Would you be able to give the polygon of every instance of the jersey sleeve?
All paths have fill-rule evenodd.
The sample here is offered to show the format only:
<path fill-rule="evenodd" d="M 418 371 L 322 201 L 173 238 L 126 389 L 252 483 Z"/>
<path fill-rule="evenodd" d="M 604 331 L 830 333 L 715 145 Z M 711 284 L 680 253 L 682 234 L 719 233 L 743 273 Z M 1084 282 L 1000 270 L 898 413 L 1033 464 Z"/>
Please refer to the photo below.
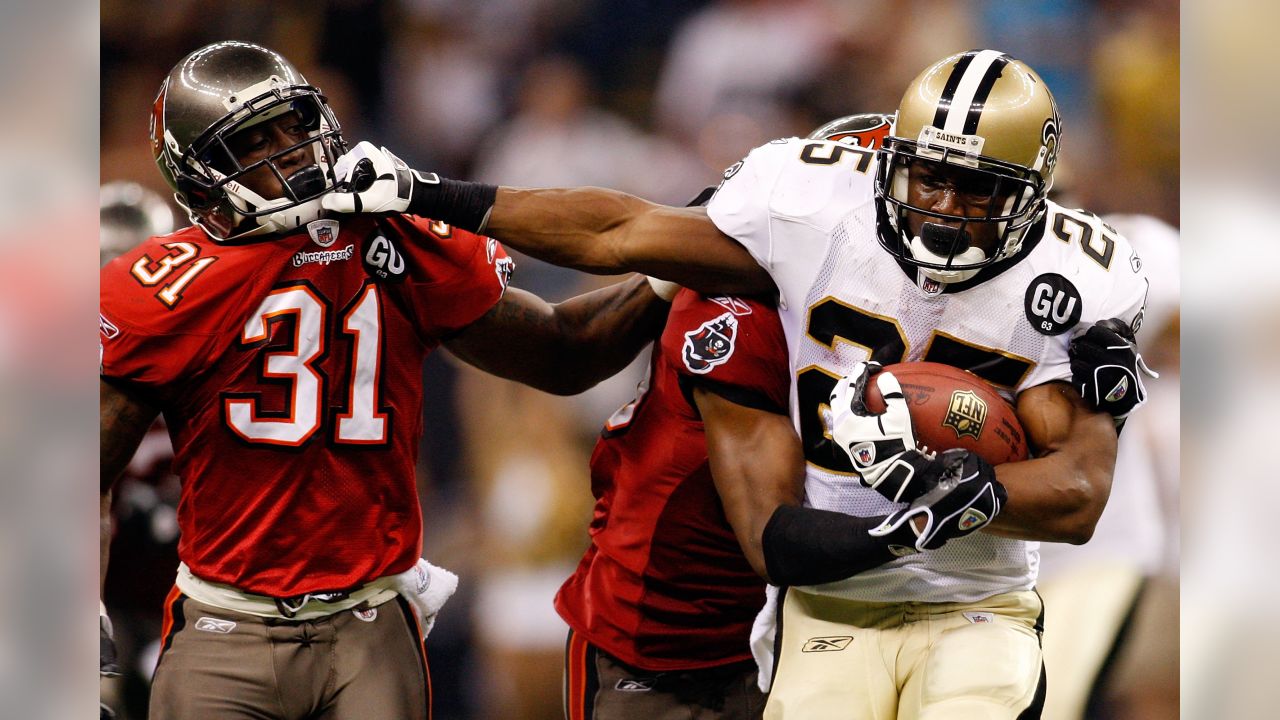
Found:
<path fill-rule="evenodd" d="M 414 216 L 403 216 L 400 221 L 402 230 L 411 241 L 405 243 L 409 267 L 404 287 L 416 315 L 419 333 L 438 339 L 464 328 L 484 315 L 502 298 L 514 269 L 514 262 L 496 240 Z"/>
<path fill-rule="evenodd" d="M 118 381 L 151 394 L 158 400 L 165 400 L 164 389 L 200 374 L 213 351 L 217 336 L 216 329 L 185 321 L 186 313 L 165 308 L 154 298 L 154 291 L 142 287 L 130 279 L 123 263 L 115 262 L 104 268 L 101 275 L 100 314 L 100 376 L 109 381 Z"/>
<path fill-rule="evenodd" d="M 856 202 L 870 198 L 869 156 L 863 164 L 859 153 L 838 144 L 792 138 L 773 141 L 757 148 L 725 172 L 725 178 L 707 205 L 708 216 L 718 228 L 744 246 L 771 276 L 780 293 L 779 306 L 801 302 L 826 254 L 834 227 Z"/>
<path fill-rule="evenodd" d="M 661 339 L 663 356 L 679 378 L 686 398 L 693 407 L 692 387 L 701 386 L 739 404 L 781 414 L 787 414 L 790 377 L 786 344 L 778 314 L 771 305 L 756 300 L 734 297 L 705 297 L 685 288 L 675 298 Z"/>
<path fill-rule="evenodd" d="M 1114 246 L 1111 262 L 1103 269 L 1094 260 L 1082 259 L 1082 253 L 1076 253 L 1077 265 L 1074 272 L 1082 298 L 1082 312 L 1078 323 L 1070 330 L 1054 337 L 1042 361 L 1019 385 L 1018 392 L 1049 381 L 1071 382 L 1072 376 L 1069 353 L 1070 339 L 1100 321 L 1106 319 L 1116 318 L 1128 324 L 1138 336 L 1143 324 L 1150 284 L 1140 257 L 1125 238 L 1109 228 Z M 1094 219 L 1099 226 L 1097 232 L 1101 232 L 1101 221 Z"/>

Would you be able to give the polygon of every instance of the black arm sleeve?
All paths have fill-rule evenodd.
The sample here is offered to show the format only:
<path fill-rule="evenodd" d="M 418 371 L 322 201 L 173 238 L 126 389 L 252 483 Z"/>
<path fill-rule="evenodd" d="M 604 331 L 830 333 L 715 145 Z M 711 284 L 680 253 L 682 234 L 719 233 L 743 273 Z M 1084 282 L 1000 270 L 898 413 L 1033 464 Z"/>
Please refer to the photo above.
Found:
<path fill-rule="evenodd" d="M 898 557 L 889 551 L 887 539 L 870 536 L 867 532 L 881 523 L 886 517 L 856 517 L 842 513 L 811 508 L 780 506 L 773 513 L 763 531 L 762 548 L 770 581 L 777 585 L 812 585 L 840 580 L 887 563 Z"/>

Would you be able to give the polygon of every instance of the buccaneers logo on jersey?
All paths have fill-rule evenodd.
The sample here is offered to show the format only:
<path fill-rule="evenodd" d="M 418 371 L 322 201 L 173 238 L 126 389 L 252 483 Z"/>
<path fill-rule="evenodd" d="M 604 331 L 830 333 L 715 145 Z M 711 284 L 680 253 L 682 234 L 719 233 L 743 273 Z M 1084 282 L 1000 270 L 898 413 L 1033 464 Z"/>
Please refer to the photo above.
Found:
<path fill-rule="evenodd" d="M 738 322 L 732 313 L 726 313 L 704 323 L 696 330 L 686 333 L 682 356 L 686 367 L 694 373 L 703 374 L 710 372 L 714 366 L 721 364 L 728 360 L 732 354 L 737 334 Z"/>

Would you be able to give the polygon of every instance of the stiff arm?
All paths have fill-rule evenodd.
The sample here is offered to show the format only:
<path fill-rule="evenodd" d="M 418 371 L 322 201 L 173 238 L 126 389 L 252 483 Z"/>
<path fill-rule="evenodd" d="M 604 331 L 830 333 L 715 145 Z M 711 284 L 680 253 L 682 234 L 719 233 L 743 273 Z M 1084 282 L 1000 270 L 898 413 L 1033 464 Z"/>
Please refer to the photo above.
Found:
<path fill-rule="evenodd" d="M 678 208 L 655 204 L 627 194 L 600 188 L 546 189 L 499 188 L 484 233 L 524 253 L 555 264 L 598 274 L 638 272 L 669 280 L 706 294 L 767 294 L 776 291 L 772 279 L 743 246 L 719 230 L 702 207 Z"/>

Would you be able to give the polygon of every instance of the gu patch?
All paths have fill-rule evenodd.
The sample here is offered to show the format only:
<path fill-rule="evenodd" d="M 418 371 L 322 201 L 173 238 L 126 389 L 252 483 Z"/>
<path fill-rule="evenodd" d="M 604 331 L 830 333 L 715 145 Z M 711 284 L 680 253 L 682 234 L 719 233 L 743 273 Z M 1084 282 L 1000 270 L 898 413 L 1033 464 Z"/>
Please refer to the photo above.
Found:
<path fill-rule="evenodd" d="M 704 323 L 695 330 L 685 334 L 682 356 L 683 362 L 690 371 L 697 374 L 706 374 L 716 366 L 724 363 L 730 358 L 734 350 L 738 326 L 738 321 L 732 312 L 727 312 Z"/>
<path fill-rule="evenodd" d="M 389 282 L 398 282 L 403 281 L 407 270 L 406 262 L 392 242 L 382 234 L 378 234 L 369 243 L 363 257 L 363 262 L 366 272 L 377 280 Z"/>
<path fill-rule="evenodd" d="M 1025 295 L 1025 313 L 1028 320 L 1036 331 L 1044 335 L 1053 336 L 1067 332 L 1079 322 L 1082 314 L 1083 304 L 1080 293 L 1070 281 L 1061 275 L 1054 273 L 1045 273 L 1031 281 Z"/>

